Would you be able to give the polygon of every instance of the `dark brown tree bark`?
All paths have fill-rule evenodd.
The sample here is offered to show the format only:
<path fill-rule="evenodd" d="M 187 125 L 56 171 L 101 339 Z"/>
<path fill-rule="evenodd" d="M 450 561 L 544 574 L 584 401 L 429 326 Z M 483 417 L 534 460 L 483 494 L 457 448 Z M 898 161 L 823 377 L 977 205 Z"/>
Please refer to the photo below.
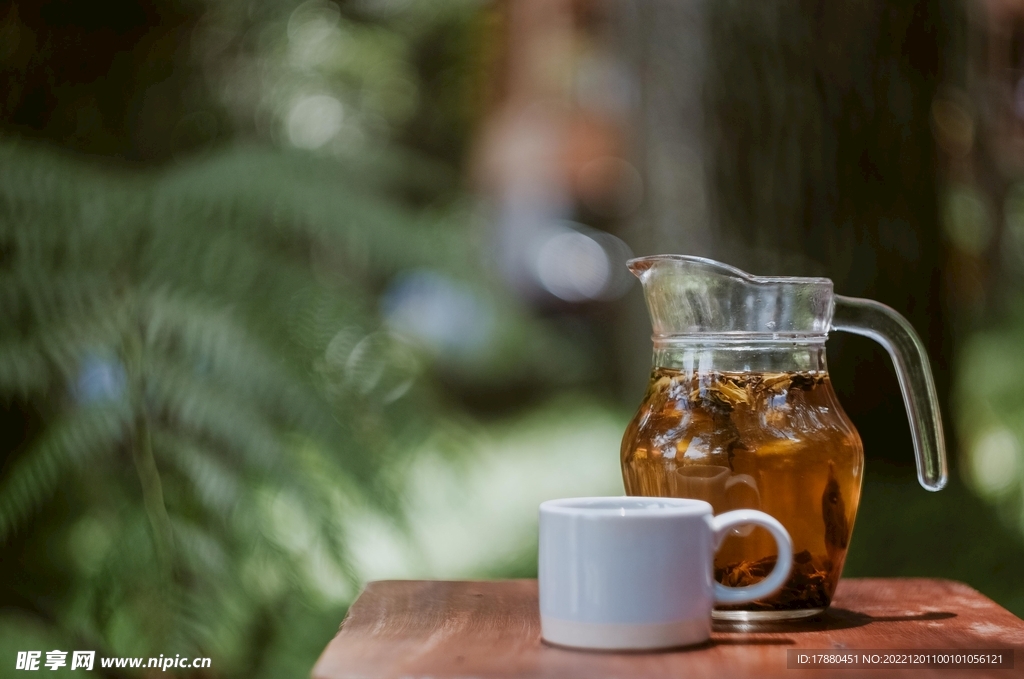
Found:
<path fill-rule="evenodd" d="M 622 11 L 622 44 L 642 83 L 638 112 L 638 157 L 648 190 L 644 214 L 632 224 L 631 243 L 641 253 L 664 251 L 709 255 L 758 274 L 823 275 L 833 278 L 837 293 L 880 300 L 907 316 L 928 345 L 942 400 L 948 404 L 950 342 L 942 296 L 944 248 L 939 222 L 936 153 L 929 122 L 932 102 L 943 75 L 944 55 L 953 14 L 950 4 L 935 0 L 834 3 L 817 0 L 765 2 L 686 0 L 682 2 L 639 0 Z M 905 413 L 889 356 L 870 341 L 836 333 L 829 342 L 830 371 L 842 401 L 863 437 L 868 455 L 911 464 L 913 459 Z"/>

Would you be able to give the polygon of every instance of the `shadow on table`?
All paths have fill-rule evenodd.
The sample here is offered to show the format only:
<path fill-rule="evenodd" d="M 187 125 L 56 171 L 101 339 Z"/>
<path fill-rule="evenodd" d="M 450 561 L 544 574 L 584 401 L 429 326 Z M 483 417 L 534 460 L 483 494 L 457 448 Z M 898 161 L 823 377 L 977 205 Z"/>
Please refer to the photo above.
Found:
<path fill-rule="evenodd" d="M 599 649 L 566 647 L 551 643 L 543 639 L 539 639 L 542 648 L 560 651 L 567 651 L 578 654 L 616 656 L 641 656 L 684 654 L 698 652 L 718 646 L 743 645 L 785 645 L 792 646 L 796 644 L 795 639 L 780 637 L 738 637 L 734 639 L 713 639 L 697 644 L 680 647 L 672 647 L 652 649 Z"/>
<path fill-rule="evenodd" d="M 798 633 L 846 629 L 864 626 L 874 622 L 904 622 L 945 620 L 956 617 L 956 613 L 940 611 L 926 612 L 917 614 L 873 616 L 863 613 L 841 608 L 830 608 L 822 614 L 802 620 L 783 622 L 732 622 L 714 621 L 714 632 L 723 634 L 734 633 L 740 634 L 759 633 Z M 723 643 L 748 643 L 739 638 L 735 641 L 729 640 Z M 762 640 L 750 643 L 769 643 Z"/>
<path fill-rule="evenodd" d="M 796 645 L 796 640 L 786 637 L 747 637 L 739 636 L 735 638 L 724 639 L 718 638 L 710 642 L 707 646 L 728 646 L 733 645 L 737 646 L 756 645 L 777 645 L 792 646 Z M 716 628 L 715 632 L 721 631 Z M 757 632 L 763 631 L 758 628 Z"/>

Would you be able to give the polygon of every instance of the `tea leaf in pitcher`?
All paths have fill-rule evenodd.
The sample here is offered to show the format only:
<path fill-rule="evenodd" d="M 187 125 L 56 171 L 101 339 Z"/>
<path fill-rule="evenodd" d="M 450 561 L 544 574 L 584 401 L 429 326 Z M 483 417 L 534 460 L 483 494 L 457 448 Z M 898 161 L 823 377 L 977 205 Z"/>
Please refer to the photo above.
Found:
<path fill-rule="evenodd" d="M 738 429 L 737 431 L 734 425 L 732 429 L 736 431 L 736 436 L 728 441 L 726 445 L 726 449 L 728 462 L 728 466 L 731 471 L 735 471 L 734 462 L 734 458 L 738 450 L 739 451 L 750 452 L 750 448 L 744 444 L 742 440 L 740 439 Z"/>
<path fill-rule="evenodd" d="M 845 505 L 838 481 L 835 476 L 834 462 L 829 461 L 828 479 L 822 497 L 822 514 L 825 526 L 825 542 L 830 561 L 836 562 L 848 546 L 849 530 Z"/>
<path fill-rule="evenodd" d="M 829 605 L 834 582 L 828 569 L 824 569 L 816 565 L 809 551 L 804 550 L 793 555 L 793 566 L 790 576 L 780 590 L 768 598 L 751 603 L 722 607 L 726 609 L 775 610 L 787 610 L 811 608 L 823 608 Z M 715 579 L 726 586 L 735 587 L 752 585 L 764 579 L 773 569 L 777 560 L 775 554 L 753 561 L 742 561 L 715 568 Z"/>
<path fill-rule="evenodd" d="M 742 441 L 740 432 L 732 418 L 732 407 L 723 407 L 717 400 L 708 399 L 703 401 L 705 411 L 711 416 L 713 433 L 710 437 L 712 444 L 712 450 L 720 454 L 724 452 L 726 456 L 726 463 L 730 470 L 734 471 L 733 460 L 737 450 L 748 450 Z"/>
<path fill-rule="evenodd" d="M 793 373 L 791 383 L 792 388 L 807 391 L 811 390 L 816 386 L 823 383 L 825 377 L 821 374 L 805 373 Z"/>
<path fill-rule="evenodd" d="M 773 373 L 764 375 L 760 383 L 760 387 L 759 391 L 763 393 L 780 393 L 786 391 L 789 387 L 792 381 L 792 373 Z"/>
<path fill-rule="evenodd" d="M 647 398 L 656 395 L 667 395 L 672 387 L 676 377 L 669 375 L 658 375 L 656 370 L 655 375 L 648 388 Z"/>
<path fill-rule="evenodd" d="M 718 392 L 719 396 L 725 400 L 733 407 L 742 403 L 744 404 L 749 403 L 749 397 L 746 386 L 740 381 L 726 378 L 719 381 L 711 387 Z"/>

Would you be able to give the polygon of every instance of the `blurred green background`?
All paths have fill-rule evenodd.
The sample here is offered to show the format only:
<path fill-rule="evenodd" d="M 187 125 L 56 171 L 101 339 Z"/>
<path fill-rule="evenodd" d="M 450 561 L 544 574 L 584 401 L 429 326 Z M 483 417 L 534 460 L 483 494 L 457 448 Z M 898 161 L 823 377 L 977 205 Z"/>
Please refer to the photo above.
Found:
<path fill-rule="evenodd" d="M 502 577 L 535 575 L 537 503 L 557 496 L 622 493 L 618 442 L 643 392 L 650 359 L 647 312 L 623 265 L 630 253 L 678 252 L 713 256 L 760 274 L 829 275 L 840 293 L 881 299 L 909 317 L 929 346 L 947 418 L 952 470 L 949 488 L 931 495 L 917 485 L 902 400 L 885 351 L 858 337 L 830 339 L 830 370 L 842 401 L 864 438 L 867 460 L 864 493 L 845 576 L 944 576 L 964 581 L 1024 616 L 1024 31 L 1024 9 L 1013 3 L 875 0 L 844 8 L 826 2 L 479 0 L 114 0 L 103 4 L 58 0 L 0 4 L 0 663 L 27 649 L 96 649 L 101 656 L 211 656 L 213 667 L 184 677 L 305 677 L 365 580 L 396 577 Z"/>

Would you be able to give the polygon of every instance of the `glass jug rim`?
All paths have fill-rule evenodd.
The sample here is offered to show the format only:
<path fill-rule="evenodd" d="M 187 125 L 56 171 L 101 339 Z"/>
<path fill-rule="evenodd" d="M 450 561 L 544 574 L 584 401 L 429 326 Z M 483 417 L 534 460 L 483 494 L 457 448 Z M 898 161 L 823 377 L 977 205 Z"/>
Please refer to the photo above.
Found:
<path fill-rule="evenodd" d="M 760 276 L 751 274 L 736 267 L 710 258 L 692 255 L 670 254 L 658 254 L 637 257 L 627 260 L 626 265 L 634 274 L 642 273 L 647 267 L 642 265 L 651 265 L 660 261 L 682 261 L 700 264 L 743 280 L 758 284 L 789 283 L 805 283 L 809 285 L 832 284 L 832 280 L 826 277 L 780 276 Z"/>
<path fill-rule="evenodd" d="M 704 257 L 665 253 L 631 259 L 626 264 L 642 284 L 655 340 L 673 338 L 736 338 L 772 341 L 827 336 L 831 323 L 834 304 L 833 282 L 828 277 L 756 276 L 730 265 Z"/>

